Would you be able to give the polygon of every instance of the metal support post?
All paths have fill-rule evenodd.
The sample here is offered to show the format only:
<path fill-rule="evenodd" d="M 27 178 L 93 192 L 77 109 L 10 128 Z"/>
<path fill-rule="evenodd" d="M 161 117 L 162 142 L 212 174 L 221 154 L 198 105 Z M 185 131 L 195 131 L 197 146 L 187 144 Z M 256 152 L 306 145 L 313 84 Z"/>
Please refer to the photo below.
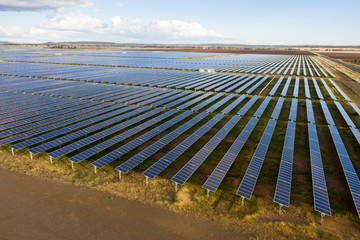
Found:
<path fill-rule="evenodd" d="M 98 167 L 94 166 L 94 171 L 96 175 L 97 173 L 97 168 Z"/>
<path fill-rule="evenodd" d="M 33 155 L 31 151 L 30 154 L 30 159 L 33 160 Z"/>
<path fill-rule="evenodd" d="M 324 213 L 321 213 L 321 225 L 323 223 L 323 219 L 325 215 Z"/>
<path fill-rule="evenodd" d="M 209 192 L 210 192 L 207 188 L 207 198 L 209 198 Z"/>
<path fill-rule="evenodd" d="M 120 181 L 122 177 L 121 175 L 121 171 L 119 171 L 119 177 Z"/>
<path fill-rule="evenodd" d="M 178 183 L 175 183 L 175 192 L 177 192 L 177 187 Z"/>
<path fill-rule="evenodd" d="M 74 163 L 75 162 L 71 161 L 71 166 L 73 170 L 74 168 Z"/>
<path fill-rule="evenodd" d="M 283 204 L 279 204 L 279 215 L 281 215 L 281 211 L 282 211 Z"/>
<path fill-rule="evenodd" d="M 52 161 L 52 157 L 50 155 L 50 164 L 54 163 Z"/>
<path fill-rule="evenodd" d="M 148 177 L 146 175 L 146 185 L 148 185 Z"/>
<path fill-rule="evenodd" d="M 11 148 L 12 154 L 13 157 L 14 155 L 14 150 L 15 149 Z"/>
<path fill-rule="evenodd" d="M 244 203 L 244 199 L 246 198 L 242 197 L 240 198 L 242 198 L 241 201 L 241 205 L 243 208 Z"/>

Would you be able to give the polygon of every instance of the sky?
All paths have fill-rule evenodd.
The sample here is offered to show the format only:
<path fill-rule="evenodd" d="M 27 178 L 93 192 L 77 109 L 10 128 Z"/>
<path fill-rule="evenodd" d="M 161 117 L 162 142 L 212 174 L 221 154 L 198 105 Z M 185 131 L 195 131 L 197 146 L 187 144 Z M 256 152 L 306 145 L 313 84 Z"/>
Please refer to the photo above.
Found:
<path fill-rule="evenodd" d="M 263 0 L 183 0 L 179 1 L 151 0 L 35 0 L 0 0 L 0 41 L 5 41 L 21 43 L 36 43 L 70 41 L 94 41 L 124 43 L 194 44 L 211 43 L 240 44 L 281 45 L 360 45 L 360 0 L 346 0 L 342 1 L 334 0 L 273 0 L 269 1 Z"/>

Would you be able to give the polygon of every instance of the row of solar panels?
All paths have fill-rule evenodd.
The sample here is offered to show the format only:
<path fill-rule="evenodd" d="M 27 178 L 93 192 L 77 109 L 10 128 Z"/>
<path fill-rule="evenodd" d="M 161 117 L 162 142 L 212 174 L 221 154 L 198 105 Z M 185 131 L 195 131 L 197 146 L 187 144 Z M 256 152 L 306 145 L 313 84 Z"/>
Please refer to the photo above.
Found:
<path fill-rule="evenodd" d="M 28 57 L 16 59 L 16 61 L 23 62 L 48 63 L 92 65 L 109 66 L 134 67 L 168 69 L 191 70 L 197 70 L 201 68 L 209 68 L 217 70 L 215 71 L 228 72 L 269 73 L 297 75 L 314 76 L 314 71 L 318 77 L 322 76 L 327 77 L 328 75 L 333 76 L 331 72 L 319 63 L 312 57 L 308 56 L 268 55 L 256 55 L 246 54 L 244 55 L 230 55 L 208 59 L 199 59 L 195 60 L 185 59 L 173 59 L 129 58 L 112 58 L 101 56 L 75 56 L 53 57 Z M 11 61 L 15 59 L 7 59 Z"/>
<path fill-rule="evenodd" d="M 242 184 L 239 188 L 238 194 L 250 198 L 256 183 L 257 178 L 269 144 L 271 136 L 276 124 L 276 120 L 280 112 L 283 101 L 283 98 L 280 98 L 276 106 L 266 129 L 252 160 L 254 163 L 249 165 L 249 168 L 243 179 Z M 178 174 L 174 176 L 173 180 L 177 182 L 179 177 L 179 182 L 183 184 L 194 172 L 241 118 L 240 116 L 234 116 L 188 163 Z M 185 124 L 159 141 L 121 165 L 117 169 L 120 171 L 127 172 L 139 164 L 144 160 L 166 145 L 169 142 L 191 127 L 202 119 L 207 116 L 207 113 L 202 113 Z M 257 118 L 253 117 L 225 156 L 232 156 L 232 161 L 228 159 L 229 157 L 223 159 L 204 185 L 206 189 L 209 184 L 214 187 L 214 182 L 220 184 L 227 171 L 224 171 L 224 168 L 228 170 L 257 122 Z M 193 114 L 191 111 L 187 111 L 170 122 L 166 123 L 142 136 L 141 138 L 134 140 L 129 143 L 124 145 L 116 150 L 97 161 L 92 164 L 99 167 L 104 166 L 104 159 L 106 164 L 115 160 L 120 156 L 128 152 L 170 127 L 176 123 Z M 263 112 L 270 101 L 270 97 L 267 97 L 260 106 L 258 110 L 254 115 L 260 117 Z M 323 199 L 319 193 L 314 192 L 315 204 L 315 209 L 324 209 L 318 198 Z M 289 117 L 295 114 L 296 120 L 296 110 L 297 100 L 293 99 Z M 164 115 L 164 119 L 178 110 L 173 110 Z M 284 172 L 280 166 L 279 180 L 281 175 L 287 175 L 280 172 Z M 292 171 L 288 169 L 287 177 Z M 312 176 L 315 180 L 319 178 L 318 176 Z M 294 129 L 294 127 L 291 128 L 289 123 L 288 129 Z M 311 154 L 314 151 L 311 146 Z M 76 156 L 72 159 L 76 162 Z M 156 122 L 162 120 L 160 117 Z M 77 144 L 76 149 L 80 148 Z M 150 167 L 149 172 L 153 171 Z M 284 144 L 287 145 L 287 139 Z M 293 135 L 288 136 L 293 138 Z M 189 147 L 193 144 L 188 144 Z M 146 172 L 143 173 L 146 177 Z M 279 181 L 277 188 L 279 188 Z"/>

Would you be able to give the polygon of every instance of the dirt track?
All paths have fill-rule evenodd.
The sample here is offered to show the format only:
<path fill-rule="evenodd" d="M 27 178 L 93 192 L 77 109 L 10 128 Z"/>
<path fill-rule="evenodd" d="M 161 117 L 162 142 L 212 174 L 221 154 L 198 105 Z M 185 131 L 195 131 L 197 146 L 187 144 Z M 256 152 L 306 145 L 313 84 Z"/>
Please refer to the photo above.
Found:
<path fill-rule="evenodd" d="M 161 208 L 124 199 L 86 188 L 82 188 L 69 184 L 53 182 L 36 177 L 0 169 L 0 236 L 1 240 L 8 239 L 116 239 L 239 239 L 249 239 L 248 235 L 229 229 L 223 229 L 209 220 L 172 212 Z"/>

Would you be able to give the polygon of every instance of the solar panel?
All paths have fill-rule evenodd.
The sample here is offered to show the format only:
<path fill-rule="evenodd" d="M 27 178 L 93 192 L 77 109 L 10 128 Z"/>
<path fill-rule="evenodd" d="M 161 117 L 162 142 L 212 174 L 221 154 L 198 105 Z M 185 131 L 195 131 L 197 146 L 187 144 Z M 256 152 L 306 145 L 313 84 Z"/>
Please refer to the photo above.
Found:
<path fill-rule="evenodd" d="M 223 90 L 223 89 L 236 83 L 241 81 L 243 79 L 249 76 L 247 75 L 242 75 L 244 76 L 239 75 L 235 75 L 234 78 L 235 79 L 227 83 L 222 85 L 222 86 L 216 88 L 215 91 L 217 92 Z"/>
<path fill-rule="evenodd" d="M 320 103 L 324 114 L 326 119 L 327 123 L 331 125 L 335 125 L 335 124 L 330 113 L 325 101 L 324 100 L 320 100 Z"/>
<path fill-rule="evenodd" d="M 273 96 L 279 87 L 284 78 L 282 75 L 278 80 L 277 82 L 272 89 L 269 94 L 271 96 Z"/>
<path fill-rule="evenodd" d="M 313 83 L 317 94 L 319 99 L 323 99 L 323 95 L 322 94 L 315 78 L 312 78 Z"/>
<path fill-rule="evenodd" d="M 225 93 L 219 93 L 212 97 L 193 107 L 192 110 L 197 111 L 208 105 L 225 95 Z"/>
<path fill-rule="evenodd" d="M 331 212 L 330 205 L 328 197 L 327 188 L 325 178 L 319 145 L 317 133 L 315 124 L 309 123 L 308 124 L 309 143 L 310 151 L 311 168 L 312 174 L 312 180 L 314 200 L 314 206 L 315 210 L 327 215 L 331 217 Z"/>
<path fill-rule="evenodd" d="M 250 75 L 252 76 L 249 76 L 246 78 L 236 83 L 230 87 L 224 90 L 225 92 L 229 92 L 233 90 L 239 86 L 245 83 L 251 79 L 255 77 L 255 75 Z"/>
<path fill-rule="evenodd" d="M 213 112 L 220 107 L 229 101 L 236 96 L 236 95 L 232 93 L 230 94 L 215 104 L 210 107 L 205 111 L 209 112 Z"/>
<path fill-rule="evenodd" d="M 260 141 L 252 158 L 246 172 L 238 189 L 237 194 L 244 198 L 250 199 L 252 195 L 254 189 L 261 169 L 272 135 L 276 125 L 277 120 L 270 119 Z"/>
<path fill-rule="evenodd" d="M 288 89 L 290 85 L 291 79 L 291 77 L 288 77 L 288 78 L 281 93 L 281 97 L 282 95 L 283 97 L 286 96 Z"/>
<path fill-rule="evenodd" d="M 51 125 L 46 126 L 47 128 L 43 130 L 46 130 L 49 126 L 53 130 L 57 128 L 62 127 L 61 129 L 53 131 L 49 133 L 44 134 L 16 144 L 12 145 L 12 148 L 17 150 L 23 148 L 33 145 L 36 143 L 42 142 L 55 137 L 75 130 L 76 129 L 91 125 L 98 121 L 100 121 L 115 115 L 115 114 L 119 114 L 131 109 L 135 108 L 135 106 L 131 106 L 131 107 L 118 110 L 117 109 L 126 106 L 121 104 L 107 108 L 103 108 L 100 105 L 100 110 L 83 115 L 72 119 L 63 121 Z M 26 138 L 29 138 L 32 134 L 28 132 Z M 89 119 L 81 122 L 80 121 L 85 119 Z M 111 111 L 110 113 L 104 114 L 104 113 Z M 73 125 L 66 126 L 71 123 Z M 74 123 L 78 122 L 80 123 Z"/>
<path fill-rule="evenodd" d="M 208 115 L 208 113 L 203 112 L 187 122 L 175 130 L 147 148 L 134 156 L 128 160 L 117 167 L 116 169 L 122 172 L 127 172 L 134 168 L 155 153 L 160 150 L 169 143 L 178 137 L 183 133 L 192 127 Z"/>
<path fill-rule="evenodd" d="M 298 97 L 299 87 L 299 77 L 296 77 L 295 82 L 294 90 L 293 93 L 293 97 Z"/>
<path fill-rule="evenodd" d="M 194 99 L 183 104 L 176 108 L 180 109 L 184 109 L 191 106 L 200 101 L 214 94 L 211 92 L 207 92 L 209 93 L 206 93 Z"/>
<path fill-rule="evenodd" d="M 294 98 L 293 97 L 291 106 L 290 111 L 289 120 L 296 121 L 297 113 L 297 111 L 298 99 Z"/>
<path fill-rule="evenodd" d="M 273 97 L 267 96 L 257 110 L 254 115 L 254 117 L 256 117 L 260 118 L 263 113 L 265 110 L 269 103 L 272 98 Z"/>
<path fill-rule="evenodd" d="M 89 145 L 89 144 L 102 139 L 107 136 L 109 136 L 123 129 L 143 120 L 143 117 L 149 117 L 164 111 L 164 109 L 154 109 L 154 110 L 120 124 L 113 126 L 102 131 L 87 137 L 56 150 L 47 154 L 51 157 L 55 159 L 62 156 L 82 147 Z M 105 145 L 109 142 L 111 142 L 115 139 L 119 141 L 123 139 L 132 135 L 141 130 L 136 128 L 131 129 L 104 142 L 101 144 Z M 154 119 L 151 119 L 139 126 L 150 126 L 155 124 Z M 168 117 L 169 112 L 167 112 L 155 118 L 162 119 Z M 98 145 L 89 149 L 98 149 Z M 80 159 L 81 153 L 75 156 Z M 174 114 L 178 111 L 177 110 L 170 112 Z M 84 134 L 88 134 L 88 131 L 83 131 Z M 118 120 L 123 120 L 124 118 L 122 117 Z M 103 129 L 104 125 L 100 125 Z M 97 128 L 93 130 L 94 131 L 98 130 Z M 85 160 L 86 158 L 81 159 Z"/>
<path fill-rule="evenodd" d="M 310 100 L 311 96 L 309 86 L 308 80 L 305 76 L 304 80 L 305 92 L 306 99 L 307 98 L 309 98 Z"/>
<path fill-rule="evenodd" d="M 312 103 L 311 100 L 307 99 L 306 98 L 306 102 L 307 116 L 307 121 L 311 123 L 314 123 L 315 125 L 315 119 L 313 111 Z"/>
<path fill-rule="evenodd" d="M 344 144 L 342 140 L 336 127 L 334 126 L 328 125 L 329 129 L 333 139 L 344 173 L 353 198 L 354 203 L 359 217 L 360 217 L 360 182 L 357 175 L 350 158 L 347 152 Z"/>
<path fill-rule="evenodd" d="M 349 98 L 342 90 L 332 79 L 328 79 L 338 91 L 347 101 L 351 101 L 351 99 L 349 99 Z"/>
<path fill-rule="evenodd" d="M 229 132 L 236 124 L 241 118 L 240 116 L 235 116 L 230 119 L 220 131 L 218 131 L 216 135 L 210 139 L 210 140 L 186 165 L 171 179 L 176 183 L 182 185 L 187 181 L 198 168 L 205 160 L 215 149 L 218 145 Z"/>
<path fill-rule="evenodd" d="M 270 77 L 268 75 L 266 76 L 255 84 L 254 86 L 249 89 L 249 90 L 245 93 L 250 94 L 256 89 L 264 82 Z"/>
<path fill-rule="evenodd" d="M 278 119 L 280 112 L 282 108 L 284 102 L 284 98 L 282 97 L 281 96 L 278 100 L 278 101 L 271 116 L 271 118 L 275 119 L 276 120 Z"/>
<path fill-rule="evenodd" d="M 259 97 L 258 95 L 254 95 L 243 107 L 239 110 L 237 114 L 242 116 L 246 114 L 246 113 L 257 100 Z"/>
<path fill-rule="evenodd" d="M 350 118 L 349 116 L 344 109 L 340 103 L 336 101 L 334 101 L 334 102 L 344 119 L 348 125 L 349 126 L 355 128 L 356 128 L 356 126 Z"/>
<path fill-rule="evenodd" d="M 181 143 L 173 149 L 143 173 L 146 177 L 153 179 L 172 163 L 174 161 L 184 152 L 190 147 L 202 136 L 207 132 L 217 123 L 225 116 L 222 114 L 218 114 L 210 120 L 204 125 L 196 131 Z"/>
<path fill-rule="evenodd" d="M 251 133 L 260 119 L 253 117 L 247 124 L 243 130 L 239 135 L 232 145 L 228 150 L 222 159 L 209 177 L 206 181 L 203 187 L 209 191 L 215 192 L 223 180 L 226 174 L 235 160 Z M 274 109 L 273 114 L 276 110 L 280 112 L 283 100 L 279 100 L 277 105 L 279 110 Z"/>
<path fill-rule="evenodd" d="M 252 84 L 256 82 L 256 81 L 262 77 L 261 75 L 260 75 L 256 77 L 252 80 L 248 82 L 234 92 L 239 93 L 248 87 Z"/>
<path fill-rule="evenodd" d="M 116 149 L 108 154 L 93 162 L 91 163 L 96 167 L 101 168 L 108 164 L 109 164 L 134 149 L 141 145 L 145 142 L 158 135 L 162 132 L 194 113 L 193 112 L 189 110 L 179 115 L 174 118 L 169 120 L 166 122 L 135 139 Z M 121 168 L 125 171 L 128 171 L 124 169 L 126 168 Z M 72 160 L 72 158 L 69 159 Z"/>
<path fill-rule="evenodd" d="M 293 157 L 295 137 L 295 133 L 296 123 L 291 121 L 288 121 L 287 129 L 282 153 L 279 171 L 276 188 L 274 199 L 275 202 L 287 207 L 289 207 L 290 203 L 291 182 L 292 178 L 292 173 Z"/>
<path fill-rule="evenodd" d="M 163 106 L 166 108 L 170 108 L 179 104 L 186 101 L 199 95 L 203 93 L 200 90 L 199 92 L 195 92 L 187 96 L 181 98 L 177 100 L 172 102 L 165 105 Z"/>
<path fill-rule="evenodd" d="M 221 112 L 224 114 L 228 114 L 230 112 L 245 99 L 247 96 L 248 95 L 244 94 L 242 95 L 238 98 L 235 100 L 228 106 L 223 110 Z"/>
<path fill-rule="evenodd" d="M 325 87 L 330 96 L 333 100 L 337 100 L 336 96 L 335 96 L 327 84 L 324 79 L 320 78 L 321 81 Z"/>
<path fill-rule="evenodd" d="M 360 114 L 360 110 L 354 103 L 350 102 L 349 103 L 356 112 L 359 116 Z"/>

